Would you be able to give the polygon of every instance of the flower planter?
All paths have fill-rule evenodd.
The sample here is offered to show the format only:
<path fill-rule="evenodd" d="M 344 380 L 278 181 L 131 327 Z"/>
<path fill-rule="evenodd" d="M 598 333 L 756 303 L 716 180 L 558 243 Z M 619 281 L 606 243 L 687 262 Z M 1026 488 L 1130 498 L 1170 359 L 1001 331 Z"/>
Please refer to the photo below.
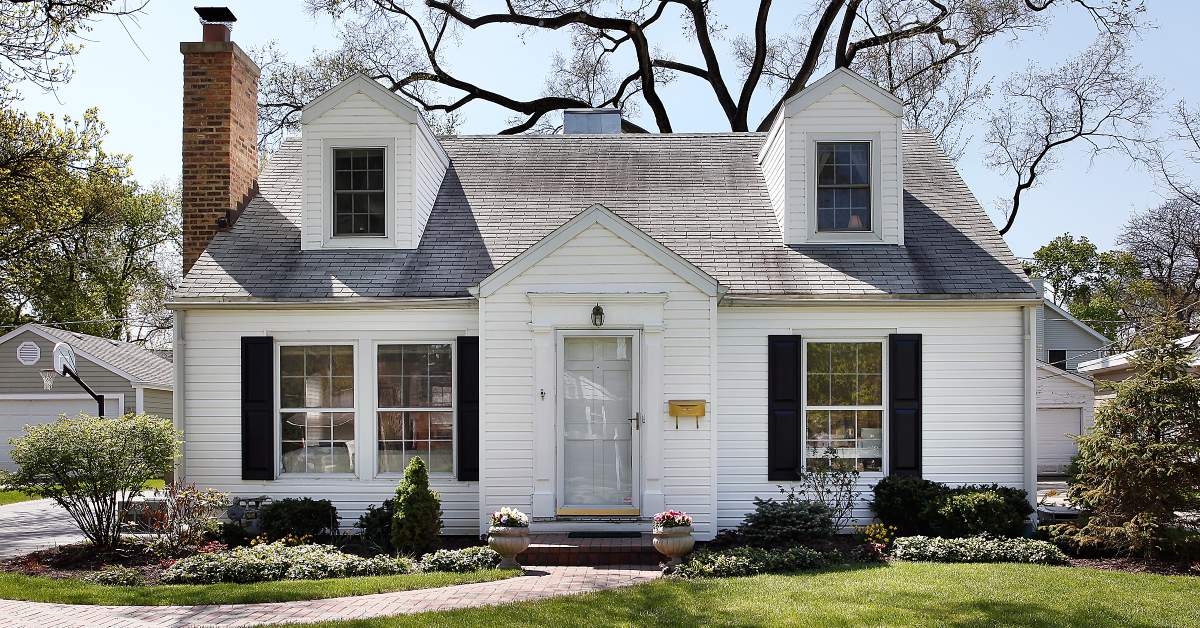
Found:
<path fill-rule="evenodd" d="M 673 567 L 679 564 L 683 556 L 687 555 L 693 549 L 695 541 L 692 535 L 692 526 L 678 526 L 663 528 L 653 528 L 652 544 L 658 552 L 669 558 L 668 567 Z"/>
<path fill-rule="evenodd" d="M 530 541 L 528 527 L 491 526 L 488 531 L 488 546 L 503 557 L 499 568 L 520 568 L 520 564 L 516 562 L 516 556 L 528 548 Z"/>

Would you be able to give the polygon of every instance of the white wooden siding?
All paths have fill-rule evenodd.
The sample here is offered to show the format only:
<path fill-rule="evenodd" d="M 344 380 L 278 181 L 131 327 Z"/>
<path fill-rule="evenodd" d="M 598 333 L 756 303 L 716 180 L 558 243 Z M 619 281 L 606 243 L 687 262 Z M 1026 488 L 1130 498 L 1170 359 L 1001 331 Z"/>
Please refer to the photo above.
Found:
<path fill-rule="evenodd" d="M 414 200 L 412 236 L 411 248 L 417 248 L 435 202 L 441 184 L 449 164 L 449 159 L 427 126 L 417 123 L 414 128 Z"/>
<path fill-rule="evenodd" d="M 475 335 L 478 317 L 475 308 L 415 309 L 350 309 L 295 311 L 273 310 L 188 310 L 183 369 L 186 383 L 183 402 L 185 441 L 184 476 L 197 484 L 243 496 L 270 495 L 277 498 L 306 496 L 331 499 L 339 510 L 343 526 L 353 525 L 365 508 L 391 497 L 399 480 L 394 477 L 375 477 L 372 447 L 376 431 L 373 409 L 375 387 L 363 375 L 372 372 L 373 342 L 393 340 L 430 341 L 452 341 L 457 335 Z M 356 440 L 366 444 L 359 451 L 358 478 L 284 477 L 271 481 L 245 481 L 241 479 L 240 442 L 240 337 L 271 335 L 276 341 L 355 342 L 358 363 Z M 445 534 L 474 534 L 478 532 L 478 482 L 459 482 L 448 475 L 433 474 L 430 486 L 441 494 Z"/>
<path fill-rule="evenodd" d="M 872 181 L 872 186 L 879 186 L 882 205 L 880 209 L 882 242 L 902 244 L 902 185 L 901 120 L 844 85 L 803 110 L 789 115 L 785 123 L 786 130 L 787 220 L 786 242 L 790 244 L 804 243 L 809 240 L 810 220 L 815 220 L 815 216 L 810 216 L 808 206 L 813 194 L 811 186 L 815 177 L 815 165 L 812 161 L 810 136 L 814 134 L 831 133 L 861 134 L 865 139 L 878 133 L 880 146 L 872 150 L 872 159 L 880 159 L 882 181 Z"/>
<path fill-rule="evenodd" d="M 787 200 L 786 196 L 787 188 L 786 151 L 786 118 L 780 116 L 772 128 L 760 153 L 759 162 L 766 184 L 768 194 L 780 231 L 781 239 L 787 232 Z"/>
<path fill-rule="evenodd" d="M 483 513 L 507 505 L 531 512 L 534 480 L 534 416 L 535 390 L 533 337 L 530 327 L 532 308 L 527 294 L 535 292 L 666 292 L 669 296 L 664 308 L 663 357 L 663 399 L 647 399 L 644 403 L 661 405 L 666 399 L 710 399 L 711 353 L 710 300 L 706 295 L 600 225 L 593 225 L 484 300 L 483 399 L 486 414 L 483 430 Z M 694 421 L 685 423 L 676 431 L 673 421 L 664 418 L 662 437 L 663 489 L 667 508 L 685 510 L 694 516 L 700 535 L 712 530 L 711 421 L 705 417 L 697 430 Z M 580 309 L 580 322 L 586 326 L 591 303 Z"/>
<path fill-rule="evenodd" d="M 332 194 L 332 181 L 325 181 L 327 145 L 328 140 L 345 139 L 369 139 L 394 144 L 394 189 L 388 191 L 394 199 L 394 234 L 389 233 L 387 241 L 373 240 L 370 246 L 381 248 L 412 248 L 414 219 L 414 191 L 413 138 L 415 126 L 363 93 L 359 92 L 348 97 L 315 120 L 305 123 L 302 130 L 304 147 L 303 165 L 304 199 L 302 218 L 302 249 L 309 250 L 349 246 L 352 242 L 359 247 L 367 240 L 346 241 L 337 244 L 324 241 L 328 228 L 324 223 L 325 197 Z"/>
<path fill-rule="evenodd" d="M 753 507 L 752 498 L 778 496 L 777 482 L 767 481 L 767 336 L 771 334 L 837 334 L 843 328 L 848 337 L 892 333 L 921 333 L 923 341 L 923 474 L 927 479 L 953 483 L 993 482 L 1023 488 L 1024 399 L 1022 314 L 1019 307 L 994 308 L 881 306 L 880 307 L 723 307 L 718 310 L 719 400 L 717 474 L 718 527 L 734 528 Z M 868 504 L 874 479 L 864 478 L 861 500 L 855 514 L 865 521 L 872 516 Z"/>

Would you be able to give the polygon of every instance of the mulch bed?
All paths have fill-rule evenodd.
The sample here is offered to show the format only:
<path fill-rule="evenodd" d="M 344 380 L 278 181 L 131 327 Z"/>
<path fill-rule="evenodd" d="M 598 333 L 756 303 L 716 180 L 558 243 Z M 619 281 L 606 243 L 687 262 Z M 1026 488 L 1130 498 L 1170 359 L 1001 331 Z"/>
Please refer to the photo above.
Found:
<path fill-rule="evenodd" d="M 1200 576 L 1200 562 L 1189 563 L 1147 559 L 1121 558 L 1088 559 L 1080 558 L 1071 558 L 1068 563 L 1074 567 L 1082 567 L 1142 574 Z"/>
<path fill-rule="evenodd" d="M 146 552 L 143 546 L 129 544 L 121 546 L 112 551 L 100 553 L 95 551 L 90 545 L 82 543 L 55 547 L 0 561 L 0 571 L 19 574 L 64 579 L 85 577 L 109 565 L 117 565 L 136 568 L 141 572 L 147 584 L 158 584 L 161 580 L 161 574 L 172 561 L 165 561 Z"/>

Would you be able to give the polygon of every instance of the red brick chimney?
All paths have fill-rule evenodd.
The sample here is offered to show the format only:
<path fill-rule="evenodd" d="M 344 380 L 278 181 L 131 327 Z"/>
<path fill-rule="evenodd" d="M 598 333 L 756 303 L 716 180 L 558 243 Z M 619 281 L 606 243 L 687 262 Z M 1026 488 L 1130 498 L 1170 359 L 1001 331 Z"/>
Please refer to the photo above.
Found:
<path fill-rule="evenodd" d="M 259 68 L 230 38 L 231 24 L 237 19 L 226 7 L 196 7 L 203 29 L 202 42 L 182 42 L 179 46 L 184 58 L 182 164 L 183 272 L 187 273 L 218 231 L 231 226 L 255 192 L 258 169 L 257 134 L 257 96 Z"/>

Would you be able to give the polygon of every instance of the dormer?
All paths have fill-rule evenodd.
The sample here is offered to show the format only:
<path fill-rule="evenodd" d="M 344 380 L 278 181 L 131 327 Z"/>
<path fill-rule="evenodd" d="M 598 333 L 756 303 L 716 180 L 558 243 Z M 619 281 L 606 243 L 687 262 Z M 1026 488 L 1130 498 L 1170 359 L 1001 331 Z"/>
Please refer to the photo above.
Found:
<path fill-rule="evenodd" d="M 308 104 L 302 111 L 303 175 L 302 250 L 370 249 L 417 249 L 450 160 L 416 106 L 361 74 L 335 86 Z"/>
<path fill-rule="evenodd" d="M 834 244 L 903 244 L 903 212 L 902 101 L 851 70 L 837 68 L 785 102 L 758 156 L 783 241 L 789 245 Z"/>

